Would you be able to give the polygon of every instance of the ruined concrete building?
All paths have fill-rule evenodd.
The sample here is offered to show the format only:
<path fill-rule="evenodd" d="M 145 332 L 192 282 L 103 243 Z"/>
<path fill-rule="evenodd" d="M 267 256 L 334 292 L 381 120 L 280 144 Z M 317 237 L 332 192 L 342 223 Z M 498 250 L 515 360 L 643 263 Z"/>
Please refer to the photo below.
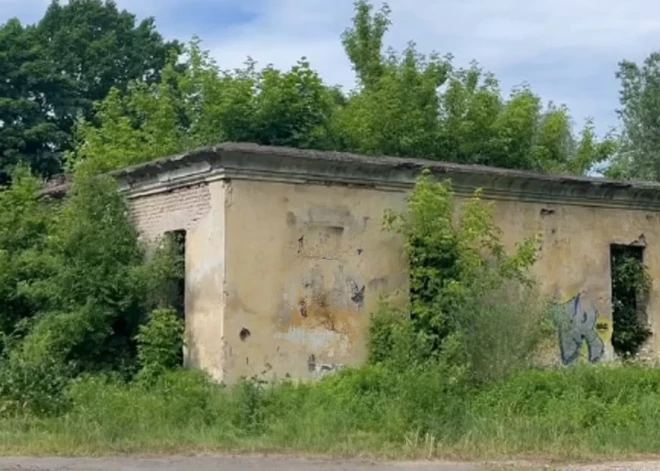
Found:
<path fill-rule="evenodd" d="M 564 303 L 573 329 L 558 340 L 557 357 L 568 363 L 575 359 L 579 344 L 588 343 L 590 361 L 612 357 L 611 253 L 621 246 L 634 246 L 656 279 L 660 274 L 660 228 L 660 184 L 630 183 L 588 178 L 548 176 L 517 171 L 425 161 L 235 144 L 222 144 L 115 172 L 130 201 L 137 228 L 149 240 L 173 231 L 185 236 L 185 313 L 187 337 L 186 365 L 205 369 L 217 380 L 232 382 L 242 376 L 309 378 L 343 365 L 364 361 L 368 323 L 380 297 L 406 288 L 407 278 L 402 239 L 381 229 L 385 209 L 405 210 L 405 196 L 424 167 L 439 177 L 452 179 L 457 196 L 467 196 L 482 187 L 484 198 L 494 201 L 494 216 L 509 248 L 522 238 L 540 234 L 544 245 L 534 269 L 544 292 Z M 651 329 L 660 318 L 658 289 L 655 285 L 645 310 Z M 658 350 L 658 338 L 650 338 L 650 349 Z"/>

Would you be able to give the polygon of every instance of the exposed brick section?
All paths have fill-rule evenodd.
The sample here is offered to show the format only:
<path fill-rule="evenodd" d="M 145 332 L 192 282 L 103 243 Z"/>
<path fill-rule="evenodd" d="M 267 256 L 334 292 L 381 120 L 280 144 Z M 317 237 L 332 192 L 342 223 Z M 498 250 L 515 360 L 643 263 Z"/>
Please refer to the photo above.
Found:
<path fill-rule="evenodd" d="M 149 239 L 154 239 L 168 231 L 193 228 L 209 211 L 211 204 L 210 192 L 207 184 L 201 184 L 182 188 L 162 193 L 138 197 L 131 200 L 132 218 L 142 237 Z"/>

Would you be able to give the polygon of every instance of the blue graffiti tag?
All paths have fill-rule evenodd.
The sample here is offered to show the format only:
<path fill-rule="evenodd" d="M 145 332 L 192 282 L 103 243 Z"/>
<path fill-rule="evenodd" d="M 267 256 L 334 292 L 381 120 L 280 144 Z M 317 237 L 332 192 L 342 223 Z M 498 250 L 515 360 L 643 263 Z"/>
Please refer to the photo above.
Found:
<path fill-rule="evenodd" d="M 592 304 L 584 300 L 581 294 L 577 294 L 574 298 L 561 305 L 561 314 L 558 324 L 558 329 L 560 352 L 562 362 L 567 365 L 573 362 L 578 358 L 580 348 L 583 342 L 586 342 L 588 349 L 588 360 L 593 363 L 601 359 L 604 353 L 604 345 L 596 330 L 596 324 L 598 316 L 598 312 Z"/>

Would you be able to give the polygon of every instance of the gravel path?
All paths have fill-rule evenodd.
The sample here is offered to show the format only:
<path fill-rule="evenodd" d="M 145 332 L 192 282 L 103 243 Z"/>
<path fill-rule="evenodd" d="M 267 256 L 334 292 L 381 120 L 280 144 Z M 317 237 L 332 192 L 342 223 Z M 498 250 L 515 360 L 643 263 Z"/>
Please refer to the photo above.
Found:
<path fill-rule="evenodd" d="M 194 457 L 174 457 L 140 458 L 125 457 L 117 458 L 0 458 L 0 471 L 147 471 L 265 471 L 362 471 L 366 470 L 403 471 L 479 471 L 485 469 L 471 464 L 455 463 L 377 463 L 362 461 L 319 460 L 290 458 L 242 456 L 238 457 L 222 456 L 196 456 Z"/>
<path fill-rule="evenodd" d="M 336 471 L 363 471 L 367 470 L 400 471 L 525 471 L 540 470 L 585 471 L 660 471 L 660 461 L 629 462 L 582 465 L 549 466 L 517 464 L 491 464 L 440 462 L 415 462 L 381 463 L 362 461 L 321 460 L 296 458 L 253 456 L 173 456 L 151 458 L 141 457 L 85 458 L 0 458 L 0 471 L 185 471 L 189 470 L 202 471 Z"/>

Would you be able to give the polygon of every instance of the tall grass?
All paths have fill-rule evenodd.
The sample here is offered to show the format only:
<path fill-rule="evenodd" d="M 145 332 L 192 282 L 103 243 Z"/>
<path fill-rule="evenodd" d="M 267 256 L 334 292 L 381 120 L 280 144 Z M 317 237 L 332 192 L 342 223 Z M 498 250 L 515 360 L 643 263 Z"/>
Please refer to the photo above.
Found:
<path fill-rule="evenodd" d="M 46 418 L 18 414 L 0 421 L 0 451 L 5 454 L 89 454 L 115 452 L 166 452 L 235 450 L 256 451 L 300 451 L 347 455 L 370 455 L 386 457 L 446 457 L 497 458 L 529 455 L 562 458 L 615 457 L 656 453 L 660 450 L 660 370 L 639 367 L 580 367 L 568 370 L 527 370 L 504 380 L 476 388 L 464 383 L 452 383 L 437 371 L 413 371 L 395 374 L 377 365 L 345 370 L 314 384 L 281 383 L 273 386 L 246 381 L 230 389 L 213 384 L 198 372 L 176 372 L 167 374 L 151 386 L 91 378 L 77 381 L 69 390 L 70 410 L 64 415 Z"/>
<path fill-rule="evenodd" d="M 181 347 L 183 328 L 174 311 L 159 309 L 146 316 L 143 292 L 126 288 L 115 301 L 106 299 L 107 281 L 103 275 L 90 285 L 83 270 L 61 272 L 68 284 L 81 284 L 90 294 L 64 304 L 77 308 L 41 319 L 20 344 L 20 349 L 0 366 L 0 454 L 88 454 L 115 452 L 164 452 L 236 450 L 289 451 L 391 457 L 441 457 L 498 458 L 511 456 L 548 455 L 556 458 L 615 457 L 660 452 L 660 370 L 638 365 L 579 366 L 568 369 L 536 369 L 545 342 L 555 336 L 551 309 L 526 271 L 537 257 L 536 239 L 522 241 L 513 255 L 506 255 L 488 205 L 481 203 L 478 192 L 462 206 L 459 225 L 454 224 L 453 193 L 449 184 L 436 184 L 425 173 L 409 199 L 409 215 L 388 215 L 391 226 L 406 238 L 411 270 L 410 305 L 399 311 L 384 303 L 372 318 L 369 335 L 370 364 L 341 371 L 314 383 L 281 382 L 273 385 L 247 380 L 231 387 L 216 385 L 200 372 L 169 370 L 176 364 Z M 112 305 L 132 306 L 137 299 L 141 315 L 122 311 L 117 318 L 142 319 L 133 326 L 137 334 L 109 335 L 104 316 L 100 324 L 89 324 Z M 143 264 L 135 249 L 120 267 L 111 259 L 106 271 L 115 273 L 114 281 L 128 279 L 121 273 L 142 273 Z M 75 235 L 91 222 L 71 217 Z M 144 293 L 160 293 L 155 282 L 148 281 Z M 76 239 L 66 232 L 67 247 L 78 250 Z M 87 250 L 93 255 L 105 253 L 95 241 Z M 91 200 L 107 207 L 102 196 Z M 81 214 L 97 214 L 82 206 Z"/>

